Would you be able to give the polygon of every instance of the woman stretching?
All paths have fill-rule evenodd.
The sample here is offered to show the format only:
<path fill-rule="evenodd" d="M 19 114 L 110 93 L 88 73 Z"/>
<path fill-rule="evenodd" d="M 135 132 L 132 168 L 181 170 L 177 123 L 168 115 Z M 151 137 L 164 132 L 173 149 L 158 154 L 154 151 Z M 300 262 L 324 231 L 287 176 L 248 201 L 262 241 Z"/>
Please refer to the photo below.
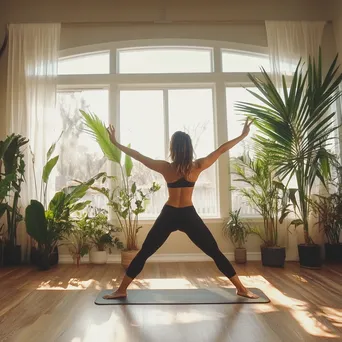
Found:
<path fill-rule="evenodd" d="M 193 161 L 193 148 L 190 136 L 184 132 L 178 131 L 173 134 L 170 144 L 170 151 L 171 163 L 161 160 L 154 160 L 145 156 L 134 150 L 120 144 L 115 137 L 115 130 L 112 125 L 107 129 L 112 143 L 125 153 L 143 164 L 147 167 L 163 175 L 168 187 L 169 198 L 148 234 L 140 250 L 129 266 L 119 288 L 111 294 L 103 297 L 107 299 L 123 298 L 127 296 L 127 288 L 133 280 L 142 270 L 147 259 L 160 248 L 172 232 L 179 230 L 187 234 L 193 243 L 214 260 L 218 268 L 235 286 L 237 295 L 250 298 L 259 298 L 242 285 L 232 265 L 219 249 L 214 237 L 197 213 L 192 203 L 192 196 L 195 183 L 202 171 L 211 166 L 221 155 L 229 150 L 248 135 L 251 123 L 246 120 L 242 133 L 239 137 L 227 142 L 206 157 Z"/>

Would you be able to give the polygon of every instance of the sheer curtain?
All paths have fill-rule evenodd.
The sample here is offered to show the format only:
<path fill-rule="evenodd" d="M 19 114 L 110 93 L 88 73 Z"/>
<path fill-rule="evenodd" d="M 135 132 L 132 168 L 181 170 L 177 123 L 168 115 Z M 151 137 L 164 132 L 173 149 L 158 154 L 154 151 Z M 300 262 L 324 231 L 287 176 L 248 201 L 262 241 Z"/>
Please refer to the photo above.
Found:
<path fill-rule="evenodd" d="M 325 22 L 309 22 L 265 21 L 269 51 L 271 70 L 277 86 L 281 86 L 281 74 L 290 75 L 294 72 L 300 58 L 307 64 L 308 58 L 310 56 L 317 57 L 322 38 Z"/>
<path fill-rule="evenodd" d="M 271 72 L 274 81 L 278 89 L 282 88 L 282 75 L 291 76 L 293 73 L 300 59 L 307 65 L 309 56 L 317 58 L 322 38 L 325 22 L 311 22 L 265 21 L 266 26 Z M 287 230 L 284 225 L 285 237 L 287 248 L 287 260 L 297 260 L 298 256 L 297 243 L 302 240 L 303 232 L 297 229 Z M 317 243 L 322 238 L 312 233 L 314 239 Z M 316 190 L 320 191 L 318 185 Z M 295 181 L 292 186 L 296 186 Z"/>
<path fill-rule="evenodd" d="M 41 173 L 49 143 L 53 134 L 53 126 L 50 131 L 46 131 L 47 123 L 55 114 L 58 58 L 60 35 L 60 24 L 10 24 L 9 29 L 9 44 L 7 90 L 7 113 L 6 130 L 7 134 L 15 133 L 23 135 L 29 139 L 29 145 L 35 156 L 35 165 L 37 178 L 41 178 Z M 26 183 L 22 186 L 21 201 L 21 206 L 23 210 L 32 198 L 36 198 L 34 175 L 31 155 L 28 147 L 25 152 L 26 172 Z M 23 260 L 29 259 L 30 243 L 22 223 L 18 229 L 18 242 L 22 247 Z"/>

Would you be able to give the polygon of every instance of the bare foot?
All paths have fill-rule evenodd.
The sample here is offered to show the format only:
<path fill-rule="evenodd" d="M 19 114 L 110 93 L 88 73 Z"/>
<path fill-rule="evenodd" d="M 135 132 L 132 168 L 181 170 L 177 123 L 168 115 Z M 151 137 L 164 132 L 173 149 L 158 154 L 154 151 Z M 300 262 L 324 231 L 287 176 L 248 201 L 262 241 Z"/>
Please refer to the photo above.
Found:
<path fill-rule="evenodd" d="M 235 293 L 239 296 L 251 299 L 257 299 L 260 297 L 258 296 L 247 289 L 245 289 L 243 290 L 238 291 Z"/>
<path fill-rule="evenodd" d="M 120 292 L 116 291 L 111 294 L 103 296 L 104 299 L 116 299 L 125 298 L 127 297 L 127 293 L 125 292 Z"/>

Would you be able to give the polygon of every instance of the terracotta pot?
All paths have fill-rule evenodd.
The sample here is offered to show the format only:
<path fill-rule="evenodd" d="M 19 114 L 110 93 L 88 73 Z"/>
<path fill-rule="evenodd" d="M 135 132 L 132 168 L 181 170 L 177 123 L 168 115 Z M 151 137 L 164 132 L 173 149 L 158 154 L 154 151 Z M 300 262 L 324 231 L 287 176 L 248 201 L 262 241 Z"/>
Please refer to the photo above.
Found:
<path fill-rule="evenodd" d="M 246 248 L 236 248 L 234 252 L 235 260 L 236 263 L 239 264 L 245 264 L 247 260 L 246 253 Z"/>
<path fill-rule="evenodd" d="M 124 268 L 127 269 L 132 260 L 133 260 L 139 251 L 140 250 L 122 250 L 121 253 L 121 263 Z"/>

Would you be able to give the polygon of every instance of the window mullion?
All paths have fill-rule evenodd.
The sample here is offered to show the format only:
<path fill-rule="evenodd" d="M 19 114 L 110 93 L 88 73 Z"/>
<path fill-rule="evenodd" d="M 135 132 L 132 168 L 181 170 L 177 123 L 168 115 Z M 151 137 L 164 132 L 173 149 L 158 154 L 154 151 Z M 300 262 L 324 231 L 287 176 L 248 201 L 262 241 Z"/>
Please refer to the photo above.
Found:
<path fill-rule="evenodd" d="M 169 149 L 169 139 L 170 141 L 169 132 L 169 96 L 168 89 L 164 89 L 163 92 L 163 102 L 164 122 L 164 141 L 165 157 L 166 161 L 168 159 Z"/>
<path fill-rule="evenodd" d="M 229 190 L 230 186 L 230 180 L 229 153 L 226 153 L 218 160 L 217 183 L 219 206 L 220 217 L 228 217 L 231 206 L 231 195 Z M 226 109 L 226 95 L 225 86 L 224 82 L 217 82 L 216 86 L 216 90 L 214 99 L 215 111 L 215 125 L 216 139 L 215 143 L 217 147 L 224 143 L 228 140 L 227 120 Z"/>

